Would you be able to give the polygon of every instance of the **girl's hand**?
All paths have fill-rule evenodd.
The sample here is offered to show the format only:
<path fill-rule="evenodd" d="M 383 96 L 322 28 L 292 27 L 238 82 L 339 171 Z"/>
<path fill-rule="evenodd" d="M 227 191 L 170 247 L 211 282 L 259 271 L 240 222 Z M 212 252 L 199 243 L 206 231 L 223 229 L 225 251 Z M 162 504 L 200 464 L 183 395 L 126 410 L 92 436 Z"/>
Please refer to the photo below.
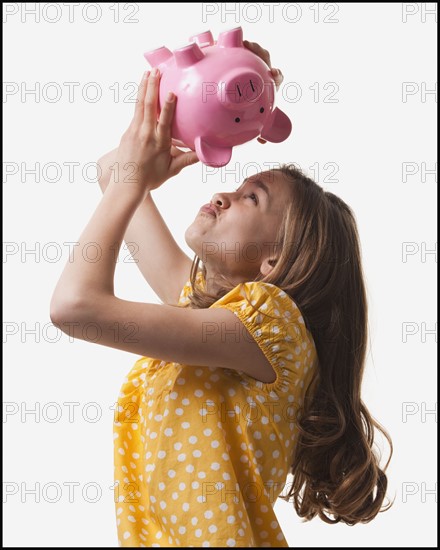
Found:
<path fill-rule="evenodd" d="M 139 190 L 149 191 L 157 188 L 170 178 L 178 174 L 184 167 L 196 163 L 199 159 L 194 151 L 184 152 L 172 145 L 171 132 L 171 127 L 175 110 L 176 96 L 170 91 L 157 121 L 158 96 L 160 76 L 157 68 L 144 74 L 139 87 L 137 101 L 133 118 L 127 130 L 122 136 L 118 150 L 116 163 L 118 170 L 112 170 L 112 177 L 116 179 L 116 173 L 118 180 Z"/>
<path fill-rule="evenodd" d="M 284 79 L 284 77 L 280 69 L 272 68 L 271 66 L 270 53 L 264 49 L 257 43 L 244 40 L 243 43 L 245 47 L 246 47 L 262 59 L 269 67 L 271 71 L 272 76 L 274 79 L 277 92 L 279 88 Z M 258 137 L 257 140 L 263 144 L 267 142 L 262 138 Z"/>

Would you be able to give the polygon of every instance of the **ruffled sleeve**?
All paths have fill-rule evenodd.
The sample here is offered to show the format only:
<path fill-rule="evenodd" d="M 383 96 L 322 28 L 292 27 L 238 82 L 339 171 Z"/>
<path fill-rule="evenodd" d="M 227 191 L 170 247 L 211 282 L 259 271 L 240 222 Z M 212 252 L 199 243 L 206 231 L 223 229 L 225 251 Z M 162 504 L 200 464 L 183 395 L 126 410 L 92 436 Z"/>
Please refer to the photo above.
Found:
<path fill-rule="evenodd" d="M 264 391 L 286 392 L 292 390 L 292 385 L 303 387 L 306 378 L 310 376 L 312 369 L 316 362 L 316 351 L 312 336 L 306 328 L 302 315 L 296 304 L 287 293 L 273 284 L 261 282 L 247 282 L 237 286 L 210 307 L 221 307 L 231 310 L 243 324 L 270 362 L 277 376 L 276 380 L 271 383 L 264 383 L 252 377 L 243 375 L 248 381 L 250 385 Z"/>
<path fill-rule="evenodd" d="M 189 302 L 189 295 L 192 293 L 191 280 L 189 276 L 188 279 L 185 284 L 181 291 L 181 293 L 178 301 L 178 305 L 184 306 L 185 305 Z M 196 275 L 196 282 L 203 285 L 205 282 L 204 278 L 202 274 L 202 270 L 198 270 L 197 274 Z"/>

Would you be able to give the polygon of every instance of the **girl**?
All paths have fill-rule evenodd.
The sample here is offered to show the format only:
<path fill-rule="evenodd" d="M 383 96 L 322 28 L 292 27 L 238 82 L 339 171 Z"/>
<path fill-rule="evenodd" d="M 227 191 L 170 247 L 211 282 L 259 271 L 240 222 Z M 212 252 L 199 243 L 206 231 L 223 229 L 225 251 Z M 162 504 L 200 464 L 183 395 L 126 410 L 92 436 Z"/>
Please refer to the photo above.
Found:
<path fill-rule="evenodd" d="M 367 342 L 367 304 L 356 223 L 352 211 L 340 198 L 324 190 L 291 164 L 247 178 L 235 192 L 216 193 L 208 208 L 202 208 L 184 235 L 195 256 L 193 263 L 177 245 L 152 201 L 151 191 L 198 160 L 194 152 L 182 152 L 173 146 L 170 133 L 176 99 L 171 92 L 157 120 L 159 73 L 154 69 L 142 78 L 134 117 L 117 150 L 101 160 L 106 170 L 101 182 L 105 195 L 79 239 L 80 247 L 89 242 L 100 243 L 100 262 L 88 262 L 78 253 L 67 263 L 52 297 L 50 313 L 53 323 L 73 337 L 87 339 L 86 323 L 100 324 L 100 344 L 142 355 L 123 381 L 114 425 L 116 504 L 119 545 L 135 547 L 161 546 L 288 547 L 273 510 L 276 498 L 292 499 L 297 513 L 308 521 L 317 515 L 328 523 L 344 522 L 350 525 L 370 521 L 380 512 L 387 488 L 386 465 L 383 471 L 372 448 L 375 427 L 382 431 L 393 449 L 389 436 L 370 415 L 360 397 Z M 164 304 L 135 303 L 115 297 L 113 284 L 116 258 L 123 238 L 140 246 L 139 269 Z M 248 45 L 270 65 L 269 54 L 254 43 Z M 286 495 L 281 495 L 288 473 L 293 474 L 293 482 Z M 279 85 L 282 76 L 273 69 Z M 115 322 L 120 336 L 115 340 Z"/>

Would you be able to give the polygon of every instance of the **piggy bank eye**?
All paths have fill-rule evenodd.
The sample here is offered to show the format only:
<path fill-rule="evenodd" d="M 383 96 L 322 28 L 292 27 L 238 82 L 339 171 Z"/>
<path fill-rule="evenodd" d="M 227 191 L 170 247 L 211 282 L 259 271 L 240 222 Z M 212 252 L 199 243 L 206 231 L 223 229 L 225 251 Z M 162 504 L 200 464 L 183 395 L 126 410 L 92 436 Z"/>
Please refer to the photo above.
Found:
<path fill-rule="evenodd" d="M 260 113 L 263 113 L 264 111 L 264 107 L 261 107 L 260 109 Z"/>
<path fill-rule="evenodd" d="M 240 118 L 238 116 L 236 119 L 235 117 L 235 122 L 238 123 L 240 122 Z"/>

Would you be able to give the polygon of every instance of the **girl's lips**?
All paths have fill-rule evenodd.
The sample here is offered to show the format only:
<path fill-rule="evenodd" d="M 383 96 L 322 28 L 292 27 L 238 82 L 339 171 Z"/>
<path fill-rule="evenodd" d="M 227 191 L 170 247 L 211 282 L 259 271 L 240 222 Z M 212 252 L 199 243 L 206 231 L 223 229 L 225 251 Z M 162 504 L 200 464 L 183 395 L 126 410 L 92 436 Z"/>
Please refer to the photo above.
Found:
<path fill-rule="evenodd" d="M 209 213 L 215 217 L 217 217 L 217 214 L 216 209 L 209 204 L 202 206 L 200 210 L 201 211 Z"/>

